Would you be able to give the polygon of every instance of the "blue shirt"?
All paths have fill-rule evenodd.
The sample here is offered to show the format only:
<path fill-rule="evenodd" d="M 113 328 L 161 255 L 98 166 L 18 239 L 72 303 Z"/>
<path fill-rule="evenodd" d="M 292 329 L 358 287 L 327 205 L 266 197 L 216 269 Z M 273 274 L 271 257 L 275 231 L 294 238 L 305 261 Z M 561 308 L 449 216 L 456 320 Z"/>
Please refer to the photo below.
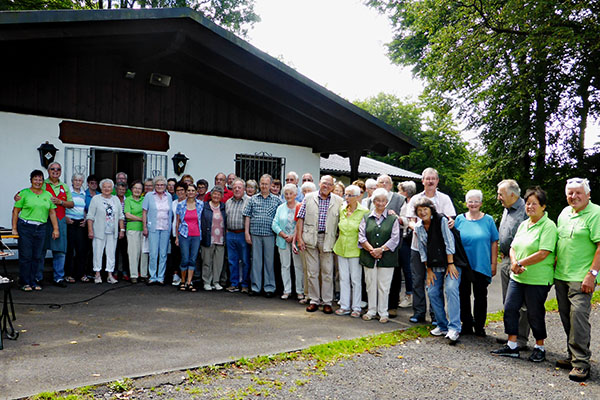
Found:
<path fill-rule="evenodd" d="M 244 209 L 243 214 L 244 217 L 250 217 L 250 234 L 258 236 L 273 236 L 272 224 L 277 208 L 282 202 L 282 200 L 276 196 L 270 193 L 265 199 L 260 193 L 251 197 Z"/>
<path fill-rule="evenodd" d="M 75 192 L 71 186 L 71 191 L 72 197 L 74 204 L 74 208 L 66 208 L 66 216 L 71 219 L 78 220 L 83 220 L 85 216 L 86 202 L 87 194 L 80 189 L 80 193 Z M 90 199 L 91 202 L 91 196 Z"/>
<path fill-rule="evenodd" d="M 490 215 L 485 214 L 481 219 L 473 221 L 466 218 L 464 214 L 460 214 L 455 221 L 455 227 L 459 230 L 462 243 L 464 248 L 472 270 L 476 271 L 490 278 L 491 282 L 492 271 L 491 270 L 491 244 L 499 240 L 499 234 L 494 221 Z"/>
<path fill-rule="evenodd" d="M 92 199 L 94 196 L 91 195 L 89 188 L 85 190 L 85 211 L 86 213 L 89 211 L 89 207 Z M 99 190 L 98 192 L 97 190 L 96 195 L 100 194 Z"/>

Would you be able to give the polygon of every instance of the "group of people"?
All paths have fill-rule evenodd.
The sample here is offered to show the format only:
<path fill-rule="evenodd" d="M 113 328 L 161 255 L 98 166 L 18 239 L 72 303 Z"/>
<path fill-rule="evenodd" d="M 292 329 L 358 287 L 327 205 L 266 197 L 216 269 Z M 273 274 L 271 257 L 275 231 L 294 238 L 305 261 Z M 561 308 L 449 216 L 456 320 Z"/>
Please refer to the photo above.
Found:
<path fill-rule="evenodd" d="M 219 173 L 210 192 L 206 180 L 185 175 L 179 180 L 161 177 L 127 184 L 127 174 L 117 173 L 116 180 L 87 177 L 87 190 L 82 189 L 84 177 L 75 173 L 70 187 L 60 181 L 61 164 L 51 163 L 47 180 L 39 169 L 31 173 L 31 186 L 15 195 L 12 232 L 19 235 L 20 284 L 23 291 L 40 290 L 45 249 L 53 250 L 53 283 L 61 287 L 77 281 L 102 283 L 102 269 L 105 264 L 107 283 L 117 283 L 116 257 L 122 255 L 121 279 L 163 285 L 172 272 L 172 283 L 182 291 L 221 290 L 274 297 L 277 287 L 276 272 L 281 272 L 281 299 L 296 298 L 311 312 L 319 311 L 384 323 L 397 316 L 397 307 L 412 307 L 411 323 L 425 322 L 428 296 L 434 336 L 446 336 L 452 345 L 464 334 L 485 335 L 488 285 L 499 270 L 501 276 L 505 310 L 504 323 L 508 338 L 505 345 L 491 353 L 516 358 L 527 345 L 530 327 L 536 342 L 529 361 L 545 361 L 545 301 L 551 286 L 555 285 L 561 319 L 568 339 L 568 358 L 557 362 L 558 367 L 571 368 L 570 379 L 585 380 L 589 375 L 590 305 L 600 264 L 600 208 L 591 202 L 587 179 L 569 179 L 566 186 L 567 205 L 556 224 L 546 216 L 546 193 L 539 187 L 529 188 L 521 199 L 519 186 L 513 179 L 498 183 L 498 199 L 505 209 L 498 230 L 492 217 L 481 212 L 483 196 L 480 190 L 470 190 L 465 197 L 467 212 L 458 216 L 450 197 L 438 190 L 439 176 L 434 168 L 422 171 L 423 192 L 417 193 L 414 181 L 401 182 L 394 193 L 392 179 L 386 175 L 345 186 L 328 175 L 322 176 L 316 186 L 310 174 L 287 173 L 284 185 L 266 174 L 257 182 Z M 93 276 L 85 270 L 89 253 L 93 261 Z M 279 254 L 280 270 L 275 271 L 275 248 Z M 200 279 L 194 279 L 197 265 L 202 265 Z"/>

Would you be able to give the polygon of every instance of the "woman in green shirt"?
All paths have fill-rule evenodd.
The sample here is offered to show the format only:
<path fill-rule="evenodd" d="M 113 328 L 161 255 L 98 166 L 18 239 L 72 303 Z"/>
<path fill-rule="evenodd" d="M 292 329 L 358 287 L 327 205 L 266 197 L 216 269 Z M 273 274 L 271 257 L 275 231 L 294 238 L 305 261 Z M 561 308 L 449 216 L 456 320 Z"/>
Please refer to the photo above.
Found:
<path fill-rule="evenodd" d="M 143 190 L 143 186 L 141 181 L 137 180 L 132 183 L 131 188 L 132 195 L 125 198 L 124 207 L 124 211 L 127 223 L 126 224 L 127 246 L 128 246 L 129 272 L 131 283 L 136 284 L 139 276 L 138 269 L 140 264 L 143 235 L 142 208 L 143 198 L 142 194 Z M 142 275 L 145 276 L 147 272 L 142 271 Z"/>
<path fill-rule="evenodd" d="M 527 190 L 524 197 L 526 205 L 526 213 L 530 218 L 521 223 L 510 247 L 511 275 L 504 306 L 504 318 L 505 332 L 508 336 L 508 343 L 502 348 L 492 351 L 494 355 L 518 358 L 519 354 L 517 339 L 520 310 L 524 303 L 527 307 L 527 318 L 536 341 L 536 345 L 528 360 L 534 362 L 541 362 L 545 360 L 544 340 L 547 336 L 545 321 L 545 302 L 554 278 L 554 255 L 557 238 L 557 228 L 554 222 L 549 219 L 546 212 L 546 193 L 539 186 Z"/>
<path fill-rule="evenodd" d="M 56 206 L 51 199 L 52 195 L 43 189 L 44 176 L 41 170 L 33 170 L 30 175 L 31 187 L 23 190 L 18 195 L 19 200 L 15 202 L 12 215 L 12 235 L 19 235 L 18 246 L 20 273 L 20 282 L 22 291 L 41 290 L 41 286 L 37 283 L 36 278 L 37 273 L 44 261 L 44 241 L 46 233 L 46 225 L 49 217 L 52 224 L 52 239 L 57 239 L 59 235 L 59 229 L 55 211 Z"/>

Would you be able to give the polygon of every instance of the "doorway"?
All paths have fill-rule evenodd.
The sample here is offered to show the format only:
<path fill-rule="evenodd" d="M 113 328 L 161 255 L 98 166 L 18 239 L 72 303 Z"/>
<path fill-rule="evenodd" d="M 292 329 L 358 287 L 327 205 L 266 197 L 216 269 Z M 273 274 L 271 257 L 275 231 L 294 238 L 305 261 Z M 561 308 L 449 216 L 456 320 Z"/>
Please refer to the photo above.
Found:
<path fill-rule="evenodd" d="M 145 154 L 141 152 L 135 152 L 106 150 L 92 149 L 93 154 L 92 159 L 92 170 L 98 179 L 110 178 L 114 181 L 117 172 L 126 172 L 129 184 L 134 181 L 144 179 L 144 160 Z"/>

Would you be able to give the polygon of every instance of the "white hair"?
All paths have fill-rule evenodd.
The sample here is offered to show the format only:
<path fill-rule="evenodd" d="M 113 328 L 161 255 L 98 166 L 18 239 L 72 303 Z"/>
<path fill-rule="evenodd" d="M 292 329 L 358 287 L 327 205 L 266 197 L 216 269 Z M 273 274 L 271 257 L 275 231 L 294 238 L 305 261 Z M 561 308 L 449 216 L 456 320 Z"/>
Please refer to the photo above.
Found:
<path fill-rule="evenodd" d="M 422 175 L 423 179 L 424 179 L 426 175 L 430 175 L 434 174 L 439 180 L 439 175 L 437 170 L 431 167 L 429 167 L 424 169 L 421 175 Z"/>
<path fill-rule="evenodd" d="M 366 180 L 365 184 L 365 188 L 368 189 L 372 189 L 376 187 L 377 185 L 377 181 L 374 179 L 370 178 Z"/>
<path fill-rule="evenodd" d="M 283 188 L 283 191 L 284 195 L 287 191 L 291 191 L 295 194 L 297 194 L 297 186 L 293 184 L 289 183 L 290 184 L 286 184 Z"/>
<path fill-rule="evenodd" d="M 386 174 L 382 174 L 378 176 L 377 181 L 377 182 L 386 183 L 392 184 L 392 180 L 390 176 Z"/>
<path fill-rule="evenodd" d="M 520 196 L 521 191 L 519 186 L 517 182 L 515 180 L 511 179 L 506 179 L 502 181 L 497 185 L 498 189 L 499 189 L 504 186 L 510 192 L 511 192 L 517 196 Z"/>
<path fill-rule="evenodd" d="M 115 176 L 117 179 L 119 175 L 123 175 L 127 180 L 128 176 L 125 172 L 118 172 Z"/>
<path fill-rule="evenodd" d="M 71 181 L 75 180 L 76 179 L 83 179 L 81 180 L 85 181 L 85 178 L 83 174 L 79 173 L 74 173 L 72 176 Z"/>
<path fill-rule="evenodd" d="M 360 187 L 359 187 L 356 185 L 350 185 L 345 188 L 345 192 L 349 192 L 351 194 L 356 196 L 360 195 L 361 191 Z"/>
<path fill-rule="evenodd" d="M 480 203 L 481 202 L 483 201 L 483 194 L 481 190 L 476 189 L 472 189 L 467 192 L 465 196 L 465 201 L 467 201 L 472 197 L 476 197 Z"/>
<path fill-rule="evenodd" d="M 378 188 L 373 192 L 372 196 L 372 200 L 374 200 L 377 198 L 381 197 L 385 198 L 386 202 L 388 199 L 388 191 L 384 188 Z"/>
<path fill-rule="evenodd" d="M 306 191 L 311 192 L 315 192 L 316 190 L 316 185 L 313 183 L 315 182 L 305 181 L 301 186 L 301 190 L 303 194 Z"/>
<path fill-rule="evenodd" d="M 571 178 L 567 180 L 567 183 L 565 187 L 565 193 L 566 193 L 568 189 L 572 189 L 576 188 L 583 187 L 586 195 L 590 193 L 590 188 L 588 179 L 584 178 Z"/>
<path fill-rule="evenodd" d="M 403 181 L 405 182 L 400 182 L 398 185 L 398 189 L 405 192 L 409 198 L 410 198 L 416 194 L 416 183 L 413 181 Z"/>
<path fill-rule="evenodd" d="M 109 178 L 104 178 L 106 179 L 102 179 L 99 184 L 99 187 L 102 189 L 104 183 L 109 183 L 111 185 L 111 189 L 114 188 L 114 182 Z"/>
<path fill-rule="evenodd" d="M 167 183 L 167 179 L 163 176 L 159 176 L 161 175 L 157 176 L 153 179 L 153 183 L 155 186 L 159 183 L 157 182 L 161 182 L 165 183 L 165 186 Z"/>
<path fill-rule="evenodd" d="M 286 176 L 289 175 L 291 175 L 297 182 L 299 178 L 297 173 L 295 171 L 292 171 L 288 172 Z"/>

